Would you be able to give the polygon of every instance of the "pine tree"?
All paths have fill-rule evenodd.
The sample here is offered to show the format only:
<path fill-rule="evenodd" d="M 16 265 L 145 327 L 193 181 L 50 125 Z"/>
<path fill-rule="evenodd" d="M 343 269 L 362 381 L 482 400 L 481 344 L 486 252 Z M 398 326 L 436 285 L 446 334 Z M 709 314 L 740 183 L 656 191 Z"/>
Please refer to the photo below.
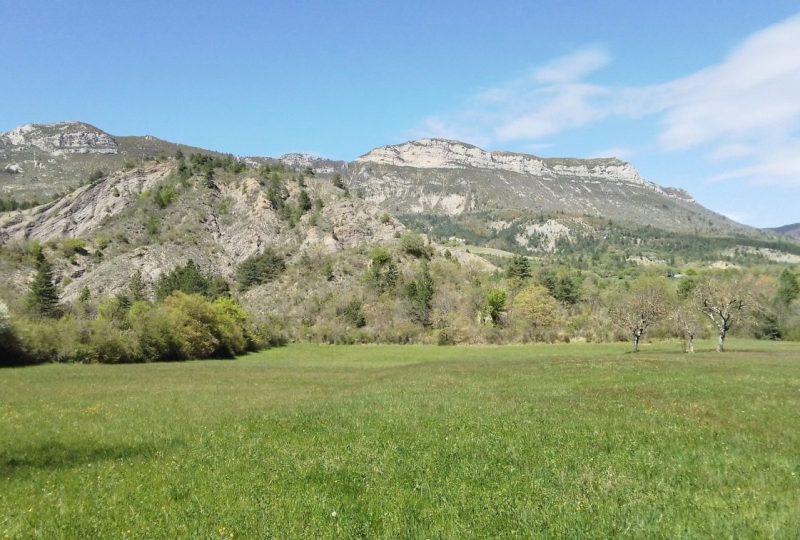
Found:
<path fill-rule="evenodd" d="M 298 209 L 300 210 L 301 214 L 306 212 L 312 208 L 312 203 L 310 198 L 307 192 L 303 188 L 300 192 L 298 199 Z"/>
<path fill-rule="evenodd" d="M 508 268 L 508 276 L 511 278 L 525 279 L 531 277 L 530 259 L 523 255 L 514 255 Z"/>
<path fill-rule="evenodd" d="M 57 317 L 59 313 L 59 295 L 53 280 L 53 271 L 52 267 L 40 250 L 36 257 L 36 262 L 37 272 L 31 287 L 28 302 L 29 307 L 34 314 L 44 317 Z"/>
<path fill-rule="evenodd" d="M 138 268 L 131 277 L 128 289 L 130 299 L 134 302 L 146 300 L 146 286 L 142 277 L 141 271 Z"/>

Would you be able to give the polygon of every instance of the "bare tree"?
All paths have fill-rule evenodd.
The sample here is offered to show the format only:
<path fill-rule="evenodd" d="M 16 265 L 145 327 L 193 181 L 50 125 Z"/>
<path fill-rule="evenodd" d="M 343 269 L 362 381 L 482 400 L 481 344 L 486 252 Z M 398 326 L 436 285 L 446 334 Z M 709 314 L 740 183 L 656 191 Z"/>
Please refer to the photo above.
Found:
<path fill-rule="evenodd" d="M 669 318 L 675 325 L 684 338 L 686 343 L 685 353 L 694 353 L 694 340 L 703 330 L 703 325 L 698 315 L 697 311 L 685 303 L 682 303 L 675 306 L 672 310 Z"/>
<path fill-rule="evenodd" d="M 694 298 L 698 309 L 712 321 L 718 332 L 717 352 L 723 352 L 726 337 L 736 319 L 743 317 L 757 309 L 759 305 L 751 290 L 751 285 L 740 279 L 725 280 L 719 279 L 714 280 L 706 279 L 698 284 L 694 292 Z"/>
<path fill-rule="evenodd" d="M 619 301 L 609 309 L 609 313 L 617 325 L 627 331 L 632 338 L 632 352 L 638 352 L 640 341 L 649 327 L 663 318 L 667 312 L 668 298 L 664 288 L 653 282 L 639 287 L 628 293 Z"/>

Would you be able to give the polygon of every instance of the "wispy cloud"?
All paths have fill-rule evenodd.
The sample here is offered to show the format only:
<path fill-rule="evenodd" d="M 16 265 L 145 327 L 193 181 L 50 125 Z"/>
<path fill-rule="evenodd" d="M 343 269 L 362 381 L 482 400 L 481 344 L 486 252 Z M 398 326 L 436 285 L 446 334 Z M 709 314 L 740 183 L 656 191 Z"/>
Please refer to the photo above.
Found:
<path fill-rule="evenodd" d="M 468 99 L 453 113 L 425 119 L 417 131 L 427 135 L 466 139 L 482 145 L 505 143 L 532 145 L 563 132 L 580 129 L 610 118 L 634 120 L 655 115 L 660 127 L 654 138 L 657 147 L 666 152 L 700 149 L 711 163 L 731 167 L 715 177 L 716 181 L 736 179 L 769 184 L 800 185 L 800 34 L 800 16 L 795 16 L 751 35 L 719 63 L 687 76 L 655 85 L 636 87 L 618 87 L 591 83 L 592 76 L 611 62 L 611 56 L 604 49 L 590 47 L 556 59 L 534 70 L 527 76 L 482 90 Z"/>

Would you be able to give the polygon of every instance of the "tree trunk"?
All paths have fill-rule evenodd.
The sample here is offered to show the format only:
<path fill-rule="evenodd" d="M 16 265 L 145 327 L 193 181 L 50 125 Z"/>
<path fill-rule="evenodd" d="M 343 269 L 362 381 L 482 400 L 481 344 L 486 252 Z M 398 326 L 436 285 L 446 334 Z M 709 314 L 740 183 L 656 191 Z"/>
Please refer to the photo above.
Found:
<path fill-rule="evenodd" d="M 694 334 L 689 334 L 687 342 L 687 353 L 694 353 L 694 344 L 693 342 L 694 338 Z"/>
<path fill-rule="evenodd" d="M 633 345 L 632 352 L 636 353 L 639 349 L 640 333 L 636 330 L 633 334 Z"/>
<path fill-rule="evenodd" d="M 717 352 L 724 352 L 724 342 L 726 335 L 727 330 L 723 328 L 719 330 L 719 332 L 717 348 L 716 349 Z"/>

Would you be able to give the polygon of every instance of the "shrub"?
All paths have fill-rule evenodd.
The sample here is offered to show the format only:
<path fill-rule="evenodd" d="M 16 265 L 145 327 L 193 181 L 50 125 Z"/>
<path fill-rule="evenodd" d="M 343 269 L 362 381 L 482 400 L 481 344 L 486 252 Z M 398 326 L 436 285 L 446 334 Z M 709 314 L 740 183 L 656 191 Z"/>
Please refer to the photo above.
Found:
<path fill-rule="evenodd" d="M 159 208 L 163 209 L 169 206 L 176 199 L 177 195 L 175 188 L 171 185 L 162 185 L 152 192 L 152 198 L 154 202 Z"/>
<path fill-rule="evenodd" d="M 213 356 L 221 349 L 221 343 L 216 331 L 216 316 L 209 302 L 197 294 L 185 294 L 181 292 L 176 292 L 164 300 L 164 306 L 168 314 L 170 326 L 182 358 L 188 359 L 195 358 L 208 358 Z"/>
<path fill-rule="evenodd" d="M 166 309 L 162 306 L 154 306 L 147 302 L 139 301 L 133 304 L 129 312 L 129 320 L 136 344 L 136 356 L 138 360 L 147 362 L 161 360 L 177 360 L 182 358 L 180 344 L 172 327 L 172 322 Z"/>
<path fill-rule="evenodd" d="M 252 256 L 242 262 L 237 270 L 237 280 L 242 288 L 245 289 L 256 285 L 260 285 L 270 281 L 282 273 L 285 269 L 285 265 L 284 258 L 268 247 L 262 254 Z"/>
<path fill-rule="evenodd" d="M 73 256 L 77 254 L 83 255 L 87 255 L 88 253 L 85 248 L 86 248 L 86 241 L 82 239 L 78 238 L 72 238 L 63 240 L 61 247 L 63 255 L 68 258 Z"/>
<path fill-rule="evenodd" d="M 216 279 L 203 273 L 191 258 L 184 266 L 179 266 L 161 277 L 157 283 L 155 291 L 157 298 L 161 301 L 177 290 L 187 294 L 197 294 L 211 298 L 227 293 L 227 283 L 220 278 Z"/>
<path fill-rule="evenodd" d="M 414 233 L 406 233 L 400 237 L 401 250 L 407 254 L 419 258 L 430 259 L 433 253 L 431 247 L 425 244 L 425 240 L 421 235 Z"/>
<path fill-rule="evenodd" d="M 88 179 L 89 183 L 93 184 L 97 182 L 105 176 L 105 174 L 101 169 L 100 171 L 99 169 L 94 171 L 89 175 Z"/>
<path fill-rule="evenodd" d="M 161 224 L 160 219 L 156 216 L 150 215 L 146 220 L 144 225 L 145 231 L 150 237 L 155 237 L 159 236 Z"/>
<path fill-rule="evenodd" d="M 361 300 L 353 298 L 345 307 L 339 309 L 338 314 L 343 317 L 344 320 L 351 325 L 360 328 L 366 326 L 367 321 L 363 309 L 363 304 Z"/>
<path fill-rule="evenodd" d="M 493 289 L 487 293 L 485 300 L 485 312 L 490 318 L 493 325 L 497 325 L 500 321 L 502 315 L 505 311 L 507 299 L 507 296 L 505 291 L 497 289 Z"/>

